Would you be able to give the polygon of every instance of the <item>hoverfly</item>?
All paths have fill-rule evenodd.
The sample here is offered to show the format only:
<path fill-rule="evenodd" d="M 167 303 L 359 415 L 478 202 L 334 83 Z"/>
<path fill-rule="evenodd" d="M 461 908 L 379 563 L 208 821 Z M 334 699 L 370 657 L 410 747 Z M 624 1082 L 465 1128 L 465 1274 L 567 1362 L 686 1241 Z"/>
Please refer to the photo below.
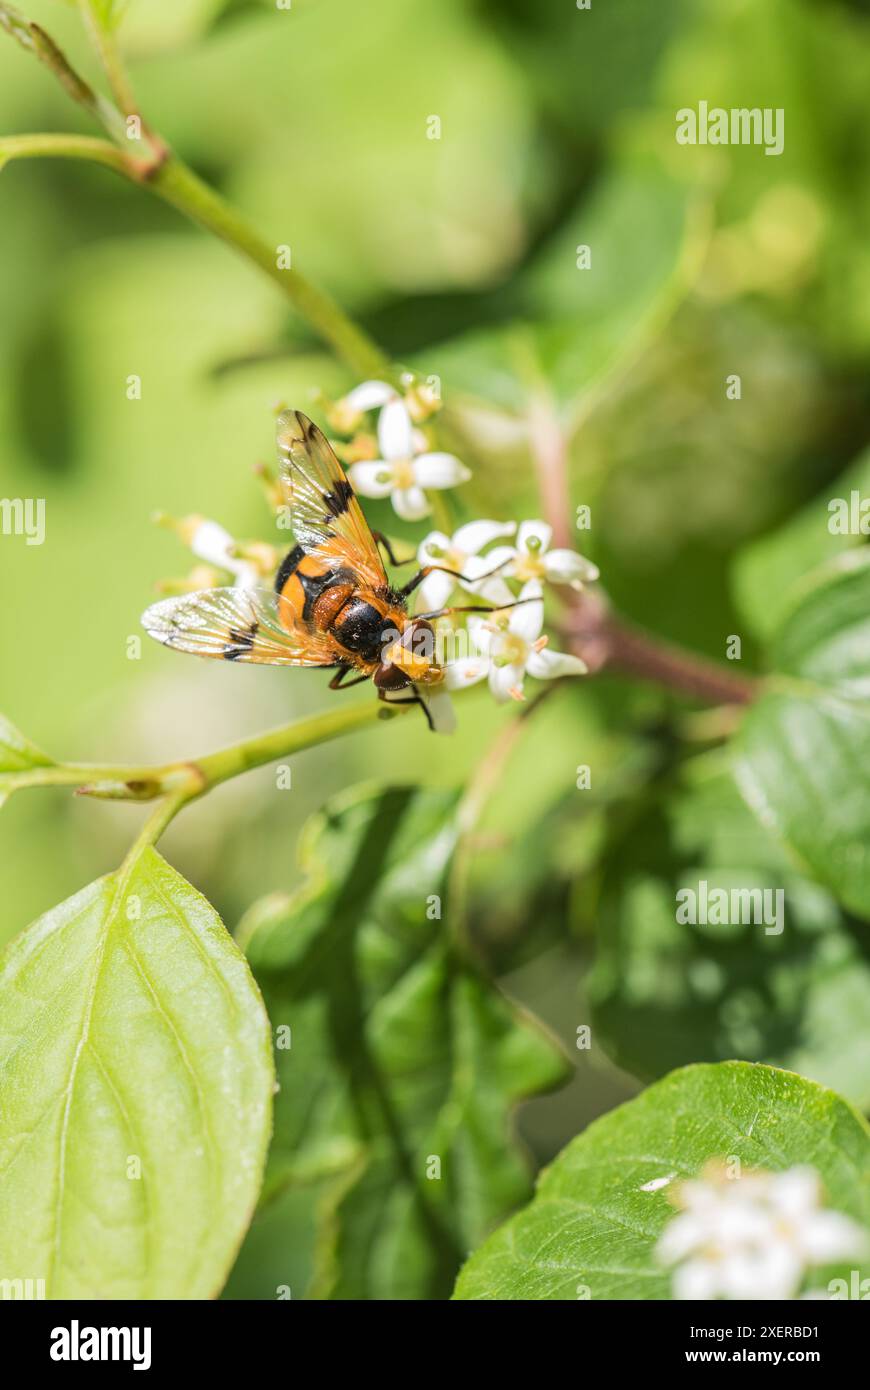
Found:
<path fill-rule="evenodd" d="M 457 608 L 410 617 L 406 601 L 431 570 L 447 567 L 432 565 L 423 568 L 400 590 L 390 586 L 378 546 L 383 546 L 392 565 L 397 563 L 385 537 L 371 531 L 348 478 L 323 433 L 302 412 L 286 410 L 276 422 L 281 488 L 297 543 L 279 565 L 273 591 L 255 588 L 215 588 L 158 601 L 146 610 L 141 621 L 148 634 L 168 647 L 193 654 L 235 662 L 331 668 L 335 671 L 329 689 L 346 688 L 372 678 L 381 699 L 421 705 L 431 729 L 433 720 L 419 689 L 441 684 L 445 669 L 435 661 L 435 633 L 430 621 Z"/>

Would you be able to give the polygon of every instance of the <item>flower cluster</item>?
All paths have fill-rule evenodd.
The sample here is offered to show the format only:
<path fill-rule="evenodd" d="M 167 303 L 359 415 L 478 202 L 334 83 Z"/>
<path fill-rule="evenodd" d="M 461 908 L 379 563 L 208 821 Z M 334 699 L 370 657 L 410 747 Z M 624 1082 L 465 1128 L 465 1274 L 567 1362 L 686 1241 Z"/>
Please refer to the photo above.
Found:
<path fill-rule="evenodd" d="M 666 1226 L 655 1250 L 660 1262 L 674 1268 L 673 1295 L 680 1300 L 707 1300 L 714 1299 L 779 1300 L 796 1298 L 809 1268 L 863 1255 L 867 1245 L 866 1233 L 846 1215 L 822 1208 L 822 1185 L 814 1169 L 801 1166 L 777 1173 L 758 1170 L 730 1178 L 724 1165 L 716 1161 L 707 1166 L 701 1178 L 680 1183 L 671 1195 L 680 1212 Z"/>
<path fill-rule="evenodd" d="M 523 700 L 525 677 L 544 680 L 587 672 L 580 657 L 551 650 L 544 634 L 544 586 L 548 583 L 578 589 L 598 578 L 598 569 L 580 554 L 565 548 L 551 548 L 552 529 L 540 519 L 518 522 L 481 519 L 465 523 L 450 535 L 434 529 L 420 542 L 415 556 L 425 574 L 415 591 L 415 615 L 435 625 L 435 665 L 443 671 L 443 679 L 420 691 L 436 727 L 446 732 L 455 724 L 448 693 L 486 680 L 496 701 Z M 367 381 L 340 400 L 326 406 L 331 428 L 351 439 L 336 443 L 355 491 L 364 497 L 390 497 L 398 515 L 405 521 L 422 519 L 430 510 L 429 491 L 452 487 L 469 479 L 470 471 L 453 455 L 429 450 L 419 427 L 441 404 L 432 389 L 409 378 L 403 394 L 385 382 Z M 157 519 L 175 531 L 200 563 L 188 577 L 161 586 L 177 594 L 231 583 L 238 588 L 271 587 L 282 556 L 278 548 L 260 541 L 238 542 L 216 521 L 195 515 L 176 521 L 162 516 Z M 259 472 L 271 507 L 281 509 L 282 496 L 276 480 L 262 467 Z M 366 432 L 365 415 L 377 411 L 376 435 Z M 454 608 L 448 607 L 453 594 L 459 595 Z"/>
<path fill-rule="evenodd" d="M 470 471 L 452 454 L 430 450 L 420 424 L 439 407 L 438 398 L 431 390 L 408 379 L 406 392 L 401 394 L 388 383 L 373 380 L 362 383 L 328 411 L 331 426 L 341 433 L 356 435 L 345 451 L 349 461 L 348 473 L 355 490 L 360 496 L 376 499 L 390 498 L 397 515 L 406 521 L 417 521 L 430 514 L 432 508 L 427 492 L 457 486 L 471 478 Z M 376 439 L 358 430 L 366 414 L 377 410 Z"/>

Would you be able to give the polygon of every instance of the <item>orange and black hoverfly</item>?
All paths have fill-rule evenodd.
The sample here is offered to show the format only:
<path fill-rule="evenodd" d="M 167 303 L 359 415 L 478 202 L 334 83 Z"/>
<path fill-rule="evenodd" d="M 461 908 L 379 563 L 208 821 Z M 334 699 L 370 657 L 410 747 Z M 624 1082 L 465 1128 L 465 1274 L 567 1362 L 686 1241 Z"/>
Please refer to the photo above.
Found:
<path fill-rule="evenodd" d="M 444 680 L 444 669 L 435 659 L 435 633 L 430 621 L 452 610 L 409 616 L 407 599 L 435 566 L 424 567 L 400 590 L 390 586 L 378 546 L 383 546 L 392 565 L 397 563 L 385 538 L 370 529 L 349 480 L 323 433 L 302 412 L 284 410 L 277 422 L 281 488 L 296 541 L 278 569 L 273 590 L 239 587 L 210 589 L 158 601 L 143 614 L 142 623 L 149 635 L 167 646 L 193 654 L 235 662 L 332 668 L 335 672 L 329 687 L 337 690 L 372 678 L 382 700 L 420 704 L 432 728 L 432 717 L 418 689 L 436 686 Z"/>

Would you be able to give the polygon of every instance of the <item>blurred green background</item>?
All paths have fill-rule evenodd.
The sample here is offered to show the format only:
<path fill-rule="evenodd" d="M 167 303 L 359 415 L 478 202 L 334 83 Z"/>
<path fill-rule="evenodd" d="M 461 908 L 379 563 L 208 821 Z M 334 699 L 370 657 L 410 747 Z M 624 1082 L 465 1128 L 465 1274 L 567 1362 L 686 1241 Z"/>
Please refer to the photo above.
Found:
<path fill-rule="evenodd" d="M 537 383 L 547 381 L 570 442 L 572 503 L 592 506 L 593 525 L 580 544 L 600 564 L 607 593 L 635 620 L 721 660 L 727 634 L 742 634 L 747 666 L 756 647 L 733 566 L 858 458 L 870 439 L 870 122 L 870 5 L 842 0 L 610 0 L 582 13 L 568 0 L 448 0 L 423 8 L 398 1 L 294 0 L 291 11 L 241 0 L 132 0 L 122 33 L 136 91 L 149 121 L 273 243 L 291 245 L 294 268 L 330 289 L 394 357 L 443 378 L 447 424 L 476 475 L 463 500 L 468 514 L 514 517 L 538 513 L 527 434 Z M 323 675 L 195 663 L 144 641 L 139 660 L 127 655 L 157 578 L 183 574 L 189 563 L 175 538 L 149 524 L 154 510 L 212 515 L 238 536 L 270 535 L 269 516 L 250 469 L 272 455 L 273 405 L 280 400 L 317 414 L 317 391 L 338 395 L 353 383 L 259 273 L 162 204 L 105 170 L 77 163 L 16 161 L 0 177 L 0 495 L 46 498 L 46 544 L 0 537 L 0 709 L 55 757 L 141 762 L 196 754 L 368 690 L 329 696 Z M 579 992 L 624 793 L 670 775 L 676 707 L 666 695 L 608 680 L 558 693 L 523 732 L 484 817 L 473 870 L 473 925 L 504 986 L 549 1024 L 578 1063 L 572 1085 L 523 1109 L 520 1126 L 539 1161 L 638 1085 L 602 1056 L 573 1047 L 589 1008 Z M 462 701 L 460 734 L 445 748 L 409 719 L 301 756 L 277 801 L 271 768 L 221 788 L 170 828 L 163 851 L 234 926 L 255 897 L 295 884 L 299 826 L 334 791 L 367 778 L 462 786 L 507 718 L 478 690 Z M 121 859 L 140 812 L 49 792 L 20 795 L 0 816 L 0 942 Z M 785 108 L 785 153 L 769 159 L 759 147 L 685 149 L 674 142 L 674 111 L 698 103 Z M 48 74 L 5 38 L 0 47 L 0 131 L 88 130 Z M 72 8 L 58 0 L 27 5 L 95 81 L 97 75 Z M 417 542 L 428 527 L 403 527 L 379 503 L 371 512 L 395 536 Z M 595 766 L 594 794 L 584 800 L 574 787 L 577 764 Z M 725 377 L 741 374 L 742 400 L 726 400 Z M 576 247 L 592 246 L 592 270 L 577 270 Z M 142 377 L 142 400 L 127 400 L 128 375 Z M 425 138 L 430 115 L 442 118 L 441 140 Z"/>

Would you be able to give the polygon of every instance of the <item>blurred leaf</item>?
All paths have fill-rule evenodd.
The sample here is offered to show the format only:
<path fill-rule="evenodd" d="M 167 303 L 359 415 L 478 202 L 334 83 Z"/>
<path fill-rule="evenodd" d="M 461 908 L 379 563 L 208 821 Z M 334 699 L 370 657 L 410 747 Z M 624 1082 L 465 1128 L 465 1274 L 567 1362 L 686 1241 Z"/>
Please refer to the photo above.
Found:
<path fill-rule="evenodd" d="M 481 977 L 451 941 L 446 882 L 456 837 L 456 795 L 405 788 L 345 796 L 314 820 L 303 846 L 312 883 L 290 902 L 268 902 L 247 921 L 248 951 L 278 1035 L 277 1062 L 280 1086 L 263 1210 L 248 1245 L 287 1189 L 337 1174 L 322 1199 L 312 1293 L 340 1298 L 426 1298 L 446 1295 L 464 1252 L 529 1192 L 527 1165 L 508 1139 L 510 1109 L 518 1100 L 560 1082 L 568 1066 L 553 1044 Z M 285 1249 L 299 1239 L 293 1229 L 282 1230 Z"/>
<path fill-rule="evenodd" d="M 218 1293 L 256 1203 L 268 1137 L 273 1079 L 267 1020 L 248 968 L 211 906 L 150 848 L 127 868 L 93 883 L 34 923 L 8 950 L 0 977 L 0 1057 L 4 1099 L 0 1117 L 0 1268 L 44 1278 L 49 1298 L 207 1298 Z"/>
<path fill-rule="evenodd" d="M 800 875 L 778 843 L 761 829 L 728 777 L 721 773 L 672 794 L 662 810 L 658 801 L 611 845 L 605 870 L 596 961 L 589 981 L 596 1037 L 620 1066 L 647 1080 L 688 1062 L 715 1061 L 737 1056 L 787 1067 L 834 1088 L 858 1106 L 870 1106 L 870 1078 L 866 1063 L 865 1021 L 870 1015 L 870 927 L 846 916 L 825 890 Z M 684 887 L 698 891 L 702 880 L 709 888 L 784 891 L 783 932 L 767 932 L 762 922 L 694 925 L 677 921 L 677 892 Z"/>
<path fill-rule="evenodd" d="M 651 330 L 672 309 L 690 281 L 697 256 L 706 236 L 697 196 L 652 163 L 619 165 L 575 211 L 557 239 L 531 266 L 524 282 L 525 312 L 529 321 L 500 329 L 471 334 L 439 349 L 439 368 L 447 388 L 456 387 L 519 414 L 528 391 L 544 381 L 558 402 L 567 433 L 576 428 L 582 397 L 634 355 Z M 589 268 L 577 267 L 581 247 L 591 250 Z M 637 237 L 636 228 L 644 227 L 642 239 Z"/>
<path fill-rule="evenodd" d="M 597 1121 L 569 1144 L 543 1175 L 532 1203 L 495 1233 L 469 1260 L 458 1279 L 455 1296 L 460 1299 L 667 1299 L 670 1277 L 656 1262 L 653 1249 L 674 1209 L 667 1197 L 667 1183 L 653 1192 L 647 1188 L 654 1179 L 695 1178 L 710 1160 L 735 1155 L 745 1171 L 756 1167 L 778 1172 L 797 1164 L 810 1164 L 821 1177 L 829 1205 L 865 1225 L 870 1221 L 870 1136 L 860 1116 L 836 1094 L 789 1072 L 741 1062 L 691 1066 L 672 1074 Z"/>
<path fill-rule="evenodd" d="M 776 673 L 757 702 L 750 707 L 736 740 L 735 775 L 742 794 L 761 822 L 793 848 L 811 873 L 853 911 L 870 917 L 870 580 L 870 550 L 851 551 L 813 572 L 795 600 L 772 646 L 770 664 Z"/>
<path fill-rule="evenodd" d="M 86 9 L 99 27 L 109 34 L 118 26 L 131 0 L 82 0 L 73 0 L 82 8 Z"/>
<path fill-rule="evenodd" d="M 7 784 L 5 787 L 3 774 L 13 774 L 42 766 L 53 766 L 53 761 L 19 732 L 4 716 L 0 713 L 0 807 L 11 792 Z"/>
<path fill-rule="evenodd" d="M 847 549 L 866 542 L 866 536 L 849 530 L 844 534 L 830 527 L 835 518 L 829 503 L 838 499 L 850 505 L 853 492 L 861 498 L 870 497 L 870 451 L 866 451 L 848 470 L 777 530 L 750 545 L 738 555 L 734 570 L 734 584 L 737 600 L 744 616 L 758 636 L 771 637 L 790 606 L 792 587 L 811 569 Z"/>
<path fill-rule="evenodd" d="M 620 5 L 592 5 L 587 11 L 559 0 L 485 0 L 485 7 L 513 50 L 522 52 L 524 69 L 543 107 L 563 121 L 574 137 L 605 133 L 611 122 L 630 108 L 642 108 L 650 102 L 660 61 L 670 41 L 686 27 L 687 7 L 685 0 L 662 0 L 652 7 L 646 0 L 621 0 Z"/>

